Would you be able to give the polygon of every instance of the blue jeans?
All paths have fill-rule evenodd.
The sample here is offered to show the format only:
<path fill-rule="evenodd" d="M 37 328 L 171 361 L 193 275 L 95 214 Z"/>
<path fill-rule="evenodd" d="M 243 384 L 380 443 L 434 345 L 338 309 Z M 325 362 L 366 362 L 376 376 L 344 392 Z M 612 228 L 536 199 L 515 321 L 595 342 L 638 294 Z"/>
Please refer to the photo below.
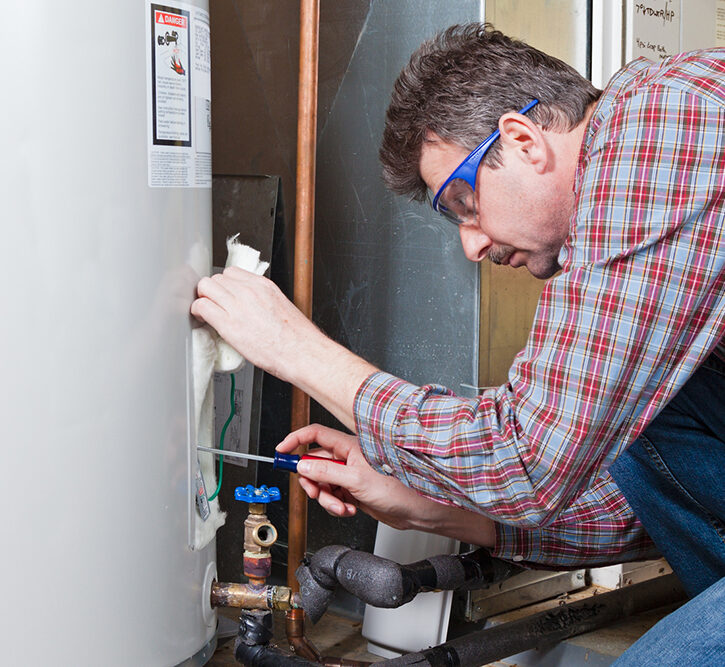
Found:
<path fill-rule="evenodd" d="M 621 667 L 647 664 L 668 665 L 725 665 L 725 364 L 711 355 L 674 398 L 640 436 L 616 461 L 610 469 L 612 475 L 649 534 L 678 576 L 692 600 L 652 628 L 615 663 Z"/>

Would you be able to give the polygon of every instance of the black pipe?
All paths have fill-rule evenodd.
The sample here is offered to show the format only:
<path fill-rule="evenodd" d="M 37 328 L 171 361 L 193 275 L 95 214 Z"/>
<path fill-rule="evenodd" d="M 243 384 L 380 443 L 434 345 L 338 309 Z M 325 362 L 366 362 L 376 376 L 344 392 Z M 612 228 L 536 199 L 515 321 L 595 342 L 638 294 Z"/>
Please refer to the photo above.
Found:
<path fill-rule="evenodd" d="M 313 666 L 318 664 L 295 655 L 290 655 L 268 644 L 273 635 L 272 624 L 272 613 L 268 611 L 244 611 L 241 615 L 238 635 L 235 641 L 234 655 L 236 660 L 246 667 L 284 667 L 288 666 L 305 667 Z"/>
<path fill-rule="evenodd" d="M 296 572 L 300 587 L 301 606 L 313 623 L 317 622 L 327 608 L 338 584 L 365 603 L 382 608 L 396 608 L 410 601 L 420 592 L 435 590 L 450 590 L 479 588 L 501 580 L 520 570 L 518 566 L 493 558 L 487 550 L 481 549 L 462 555 L 441 555 L 405 565 L 364 552 L 356 551 L 344 546 L 332 545 L 319 550 L 310 559 L 306 559 Z"/>
<path fill-rule="evenodd" d="M 685 592 L 675 575 L 668 575 L 601 594 L 518 620 L 474 632 L 432 648 L 374 664 L 389 667 L 400 667 L 410 665 L 418 667 L 475 667 L 509 657 L 530 649 L 546 647 L 570 637 L 593 630 L 630 615 L 671 604 L 685 599 Z"/>
<path fill-rule="evenodd" d="M 631 615 L 684 600 L 685 593 L 675 575 L 668 575 L 568 604 L 515 621 L 474 632 L 432 648 L 374 664 L 395 667 L 410 665 L 418 667 L 473 667 L 503 659 L 530 649 L 545 647 L 575 635 L 590 631 Z M 409 565 L 400 565 L 388 560 L 339 546 L 324 547 L 298 569 L 303 607 L 308 614 L 308 607 L 316 614 L 315 621 L 322 615 L 338 583 L 364 601 L 373 600 L 383 605 L 398 606 L 411 599 L 417 592 L 436 589 L 476 588 L 500 580 L 518 568 L 493 558 L 484 548 L 461 556 L 438 556 Z M 319 664 L 269 646 L 272 635 L 271 611 L 243 611 L 235 647 L 235 658 L 247 667 L 310 666 Z"/>

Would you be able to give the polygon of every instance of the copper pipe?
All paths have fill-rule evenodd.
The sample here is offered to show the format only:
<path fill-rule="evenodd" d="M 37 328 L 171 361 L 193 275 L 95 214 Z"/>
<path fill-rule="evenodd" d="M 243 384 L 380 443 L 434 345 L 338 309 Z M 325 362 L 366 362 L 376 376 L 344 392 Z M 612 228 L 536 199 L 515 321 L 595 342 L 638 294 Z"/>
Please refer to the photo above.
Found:
<path fill-rule="evenodd" d="M 294 304 L 310 319 L 312 314 L 313 255 L 314 247 L 314 203 L 316 158 L 317 94 L 319 26 L 319 0 L 300 0 L 300 44 L 298 102 L 298 116 L 294 275 Z M 299 589 L 294 573 L 306 551 L 307 515 L 307 500 L 304 492 L 299 485 L 296 474 L 291 474 L 289 481 L 290 500 L 289 504 L 288 571 L 287 578 L 288 586 L 295 591 Z M 292 393 L 291 429 L 295 430 L 309 424 L 309 397 L 294 386 Z M 295 453 L 304 453 L 300 447 Z"/>
<path fill-rule="evenodd" d="M 286 623 L 285 630 L 290 649 L 295 655 L 314 662 L 319 662 L 321 659 L 321 655 L 314 645 L 304 636 L 304 611 L 300 608 L 287 611 L 285 619 Z"/>
<path fill-rule="evenodd" d="M 259 586 L 252 584 L 228 583 L 213 581 L 212 585 L 210 602 L 212 607 L 230 607 L 246 609 L 264 609 L 289 610 L 300 606 L 299 595 L 291 591 L 287 586 Z"/>

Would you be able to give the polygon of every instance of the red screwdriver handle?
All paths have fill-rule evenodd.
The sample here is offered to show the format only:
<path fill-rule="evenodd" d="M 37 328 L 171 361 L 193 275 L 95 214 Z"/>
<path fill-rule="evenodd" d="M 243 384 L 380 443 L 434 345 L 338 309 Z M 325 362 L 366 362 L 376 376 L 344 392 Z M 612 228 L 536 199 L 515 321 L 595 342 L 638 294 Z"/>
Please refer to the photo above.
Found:
<path fill-rule="evenodd" d="M 333 459 L 307 454 L 300 456 L 292 454 L 284 454 L 279 452 L 275 452 L 274 461 L 274 469 L 286 470 L 292 472 L 296 472 L 298 464 L 300 460 L 321 460 L 345 465 L 345 461 Z"/>
<path fill-rule="evenodd" d="M 332 459 L 325 457 L 318 456 L 309 454 L 302 455 L 300 460 L 320 460 L 339 464 L 344 465 L 347 463 L 342 460 Z"/>

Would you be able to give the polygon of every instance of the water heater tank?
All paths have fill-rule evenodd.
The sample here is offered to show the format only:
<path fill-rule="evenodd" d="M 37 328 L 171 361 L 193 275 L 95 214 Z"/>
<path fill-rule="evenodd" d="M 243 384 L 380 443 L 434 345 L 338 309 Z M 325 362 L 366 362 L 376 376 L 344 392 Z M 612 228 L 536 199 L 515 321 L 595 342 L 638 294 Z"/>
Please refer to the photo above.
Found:
<path fill-rule="evenodd" d="M 1 663 L 9 665 L 140 666 L 204 664 L 214 648 L 216 621 L 207 590 L 214 573 L 214 545 L 193 549 L 194 510 L 191 489 L 194 431 L 189 308 L 199 274 L 209 271 L 211 242 L 210 74 L 208 2 L 131 0 L 122 2 L 26 0 L 4 4 L 0 25 L 2 150 L 0 157 L 0 219 L 2 227 L 2 344 L 0 360 L 4 510 L 0 560 L 3 605 Z"/>

